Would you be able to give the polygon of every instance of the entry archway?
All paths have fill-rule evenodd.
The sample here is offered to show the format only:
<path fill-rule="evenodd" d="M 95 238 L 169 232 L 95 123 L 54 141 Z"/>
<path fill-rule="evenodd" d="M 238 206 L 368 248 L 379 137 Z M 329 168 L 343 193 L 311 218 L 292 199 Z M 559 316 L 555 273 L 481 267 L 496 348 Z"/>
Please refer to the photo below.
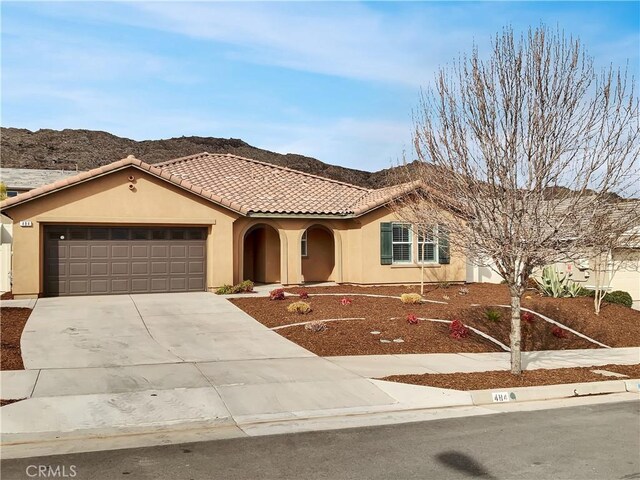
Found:
<path fill-rule="evenodd" d="M 276 229 L 266 224 L 257 224 L 250 228 L 245 234 L 243 241 L 243 280 L 249 280 L 259 283 L 279 283 L 281 280 L 280 241 L 280 237 Z"/>
<path fill-rule="evenodd" d="M 335 245 L 333 232 L 327 228 L 321 225 L 312 225 L 306 229 L 302 237 L 302 245 L 301 243 L 302 256 L 301 260 L 302 266 L 302 275 L 305 282 L 323 282 L 335 280 L 334 276 L 335 268 Z"/>

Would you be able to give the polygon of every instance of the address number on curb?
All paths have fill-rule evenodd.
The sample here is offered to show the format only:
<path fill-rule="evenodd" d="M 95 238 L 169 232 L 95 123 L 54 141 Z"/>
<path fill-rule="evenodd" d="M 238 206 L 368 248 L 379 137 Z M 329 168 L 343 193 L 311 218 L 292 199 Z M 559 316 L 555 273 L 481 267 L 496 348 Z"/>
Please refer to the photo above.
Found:
<path fill-rule="evenodd" d="M 510 401 L 510 397 L 508 392 L 492 392 L 492 398 L 493 402 L 508 402 Z"/>

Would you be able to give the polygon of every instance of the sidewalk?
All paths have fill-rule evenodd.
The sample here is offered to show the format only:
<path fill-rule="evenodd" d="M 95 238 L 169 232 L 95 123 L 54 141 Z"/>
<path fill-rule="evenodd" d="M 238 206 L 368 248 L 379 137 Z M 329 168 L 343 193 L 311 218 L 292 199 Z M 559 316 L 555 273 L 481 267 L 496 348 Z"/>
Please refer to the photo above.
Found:
<path fill-rule="evenodd" d="M 532 400 L 547 400 L 606 393 L 614 395 L 592 397 L 599 402 L 637 400 L 638 380 L 615 380 L 592 383 L 509 389 L 522 404 L 493 404 L 490 391 L 467 392 L 395 383 L 364 378 L 406 373 L 469 372 L 508 368 L 508 353 L 483 353 L 306 358 L 193 363 L 83 369 L 1 372 L 3 399 L 10 392 L 31 398 L 2 408 L 2 454 L 6 458 L 234 437 L 418 421 L 456 416 L 487 414 L 516 409 L 547 408 L 566 405 L 560 400 L 531 404 Z M 638 363 L 640 347 L 608 350 L 580 350 L 557 352 L 531 352 L 524 355 L 529 367 L 539 368 Z M 580 398 L 564 400 L 573 406 Z M 319 375 L 330 375 L 323 381 Z M 326 365 L 335 365 L 334 372 Z"/>

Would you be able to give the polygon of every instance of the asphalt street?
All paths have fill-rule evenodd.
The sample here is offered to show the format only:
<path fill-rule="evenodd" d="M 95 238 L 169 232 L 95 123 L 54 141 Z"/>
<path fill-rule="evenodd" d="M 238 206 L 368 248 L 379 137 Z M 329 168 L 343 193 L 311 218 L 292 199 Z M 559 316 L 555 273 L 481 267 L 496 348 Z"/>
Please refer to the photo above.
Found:
<path fill-rule="evenodd" d="M 640 479 L 640 402 L 624 402 L 556 409 L 477 416 L 389 426 L 247 438 L 198 443 L 2 461 L 2 480 L 39 478 L 112 479 L 127 480 L 150 479 L 157 480 L 266 479 L 447 479 L 470 478 L 503 479 Z"/>

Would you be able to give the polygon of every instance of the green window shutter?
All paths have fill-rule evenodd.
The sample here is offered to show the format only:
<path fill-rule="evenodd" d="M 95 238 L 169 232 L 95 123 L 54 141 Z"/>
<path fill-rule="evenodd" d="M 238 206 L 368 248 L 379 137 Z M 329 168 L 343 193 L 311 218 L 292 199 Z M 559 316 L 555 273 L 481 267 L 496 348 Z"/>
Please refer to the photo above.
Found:
<path fill-rule="evenodd" d="M 444 226 L 440 225 L 438 227 L 438 253 L 439 257 L 438 260 L 439 264 L 450 264 L 450 255 L 449 236 L 449 232 Z"/>
<path fill-rule="evenodd" d="M 380 261 L 381 265 L 391 265 L 393 260 L 392 249 L 392 223 L 388 222 L 382 222 L 380 225 Z"/>

